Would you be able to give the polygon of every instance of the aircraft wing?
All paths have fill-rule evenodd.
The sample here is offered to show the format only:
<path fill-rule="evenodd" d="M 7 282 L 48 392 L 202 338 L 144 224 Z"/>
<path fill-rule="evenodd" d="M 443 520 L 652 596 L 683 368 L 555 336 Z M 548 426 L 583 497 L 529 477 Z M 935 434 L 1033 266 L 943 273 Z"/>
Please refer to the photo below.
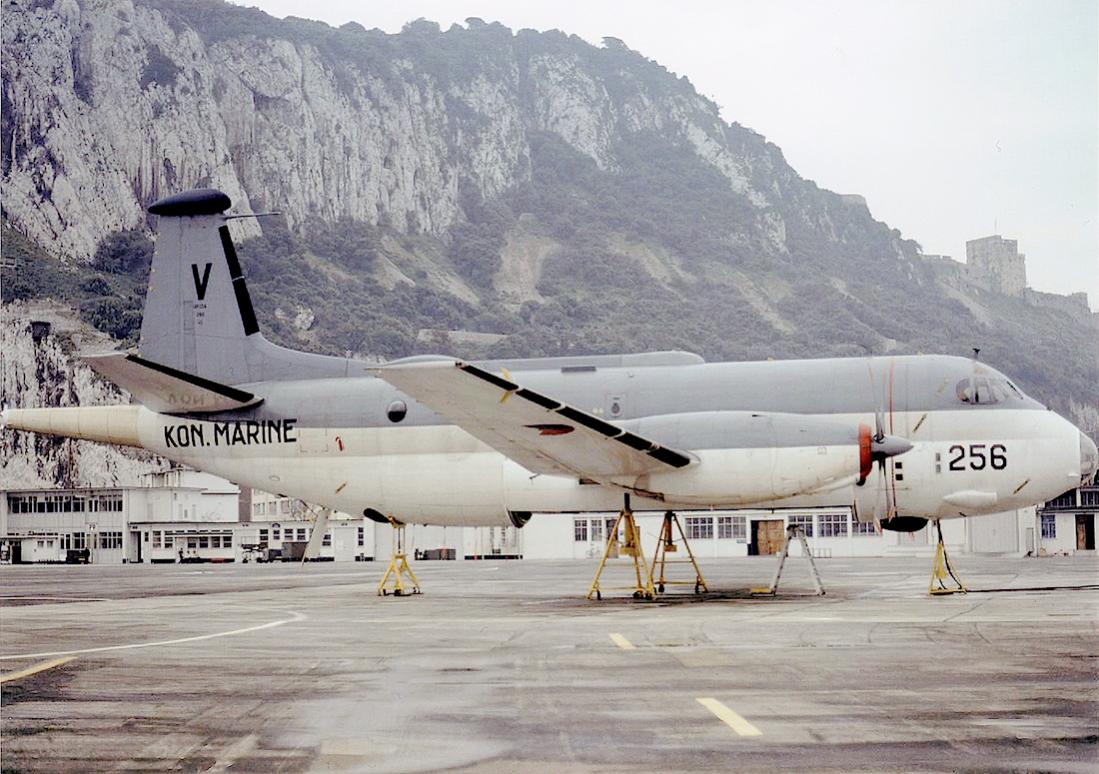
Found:
<path fill-rule="evenodd" d="M 131 393 L 136 400 L 151 410 L 163 413 L 206 413 L 242 409 L 259 403 L 263 399 L 251 393 L 190 374 L 123 352 L 83 357 L 84 362 L 112 382 Z"/>
<path fill-rule="evenodd" d="M 437 361 L 381 367 L 376 371 L 380 377 L 469 433 L 532 472 L 597 479 L 621 475 L 637 475 L 686 467 L 695 460 L 687 454 L 661 445 L 557 400 L 521 386 L 511 380 L 460 361 Z"/>

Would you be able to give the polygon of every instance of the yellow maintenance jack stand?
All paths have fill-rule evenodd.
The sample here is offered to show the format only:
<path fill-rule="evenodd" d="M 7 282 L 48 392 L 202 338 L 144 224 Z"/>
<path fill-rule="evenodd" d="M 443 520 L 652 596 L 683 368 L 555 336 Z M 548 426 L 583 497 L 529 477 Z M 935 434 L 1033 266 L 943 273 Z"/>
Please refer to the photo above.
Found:
<path fill-rule="evenodd" d="M 649 575 L 650 586 L 654 585 L 653 577 L 659 564 L 659 577 L 655 582 L 656 592 L 664 594 L 666 585 L 694 585 L 694 593 L 704 592 L 708 590 L 704 579 L 694 557 L 678 517 L 673 511 L 667 511 L 664 516 L 660 534 Z M 667 564 L 686 564 L 687 562 L 694 568 L 695 580 L 666 580 L 665 569 Z M 673 524 L 678 531 L 687 555 L 687 559 L 668 559 L 666 554 L 679 551 L 673 535 Z"/>
<path fill-rule="evenodd" d="M 629 495 L 625 495 L 624 506 L 607 537 L 606 545 L 596 573 L 590 586 L 587 596 L 589 600 L 594 596 L 597 600 L 602 600 L 600 578 L 609 557 L 623 555 L 632 557 L 636 582 L 634 586 L 624 588 L 633 588 L 633 598 L 651 600 L 656 598 L 651 573 L 644 557 L 640 537 L 640 532 L 629 506 Z M 619 525 L 623 526 L 624 537 L 622 541 L 618 540 Z"/>
<path fill-rule="evenodd" d="M 391 518 L 390 522 L 393 529 L 393 549 L 391 559 L 377 591 L 377 595 L 386 596 L 391 592 L 395 596 L 400 596 L 408 594 L 420 594 L 421 590 L 416 577 L 408 564 L 404 548 L 405 525 Z M 410 588 L 406 589 L 403 579 L 407 574 L 410 584 Z"/>
<path fill-rule="evenodd" d="M 929 595 L 941 595 L 957 593 L 967 593 L 967 590 L 958 578 L 952 563 L 946 551 L 942 534 L 940 521 L 936 519 L 935 524 L 938 538 L 929 588 Z M 953 586 L 947 586 L 947 577 L 953 581 Z"/>

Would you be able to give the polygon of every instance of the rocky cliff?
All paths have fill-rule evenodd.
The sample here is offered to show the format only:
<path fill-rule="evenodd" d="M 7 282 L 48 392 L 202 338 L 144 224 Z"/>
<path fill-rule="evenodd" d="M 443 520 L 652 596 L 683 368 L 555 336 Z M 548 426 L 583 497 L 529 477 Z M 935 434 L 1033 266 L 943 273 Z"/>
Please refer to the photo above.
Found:
<path fill-rule="evenodd" d="M 8 305 L 0 325 L 0 403 L 19 407 L 101 405 L 127 402 L 127 396 L 100 378 L 90 368 L 70 361 L 73 333 L 70 329 L 60 335 L 47 320 L 57 312 L 37 306 Z M 129 485 L 139 485 L 142 474 L 159 466 L 153 455 L 92 443 L 8 431 L 0 433 L 0 489 L 60 485 L 71 487 Z"/>
<path fill-rule="evenodd" d="M 393 35 L 351 24 L 337 29 L 301 19 L 280 20 L 217 0 L 17 0 L 4 6 L 0 139 L 4 226 L 4 251 L 17 281 L 4 286 L 4 300 L 54 297 L 73 305 L 84 319 L 133 345 L 140 317 L 147 202 L 187 187 L 215 186 L 229 193 L 239 213 L 279 210 L 286 217 L 232 222 L 261 325 L 271 338 L 288 346 L 382 358 L 435 350 L 470 358 L 687 348 L 713 359 L 940 352 L 969 355 L 973 346 L 1037 397 L 1099 433 L 1099 331 L 1095 316 L 1073 304 L 1032 303 L 951 281 L 951 272 L 919 255 L 919 245 L 874 218 L 862 196 L 834 194 L 799 176 L 764 136 L 723 118 L 690 84 L 612 38 L 597 47 L 561 32 L 518 31 L 474 19 L 445 31 L 422 20 Z M 17 324 L 12 334 L 26 351 L 15 368 L 27 385 L 7 401 L 103 399 L 109 396 L 67 390 L 68 372 L 39 366 Z M 68 474 L 57 450 L 43 461 L 25 453 L 27 474 L 56 479 Z"/>
<path fill-rule="evenodd" d="M 715 105 L 655 64 L 611 39 L 600 49 L 559 33 L 518 32 L 476 20 L 444 32 L 429 22 L 414 23 L 398 36 L 348 25 L 338 30 L 300 20 L 277 21 L 256 11 L 203 0 L 30 0 L 6 7 L 3 29 L 3 171 L 5 216 L 20 230 L 67 255 L 87 260 L 107 233 L 144 224 L 143 204 L 160 195 L 193 186 L 213 185 L 229 193 L 240 211 L 279 209 L 294 227 L 310 219 L 349 219 L 441 236 L 462 216 L 465 200 L 492 200 L 531 178 L 531 132 L 549 132 L 603 169 L 616 169 L 621 142 L 643 131 L 683 144 L 720 175 L 746 205 L 745 217 L 730 226 L 731 236 L 769 252 L 787 251 L 787 220 L 795 209 L 808 226 L 838 240 L 846 239 L 832 216 L 851 205 L 817 198 L 815 187 L 796 177 L 777 148 L 744 128 L 723 122 Z"/>

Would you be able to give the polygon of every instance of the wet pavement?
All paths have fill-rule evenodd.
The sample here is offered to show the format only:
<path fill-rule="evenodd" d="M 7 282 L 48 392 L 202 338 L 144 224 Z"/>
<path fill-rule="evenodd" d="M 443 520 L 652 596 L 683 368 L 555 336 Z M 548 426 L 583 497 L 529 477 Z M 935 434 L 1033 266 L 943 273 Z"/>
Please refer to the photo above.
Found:
<path fill-rule="evenodd" d="M 1096 771 L 1099 761 L 1099 558 L 1083 555 L 1034 559 L 959 556 L 954 562 L 973 594 L 928 598 L 929 558 L 819 559 L 827 596 L 815 597 L 804 560 L 792 558 L 778 596 L 752 599 L 746 591 L 771 580 L 773 557 L 712 560 L 701 567 L 714 593 L 701 598 L 678 586 L 660 602 L 634 602 L 627 591 L 607 591 L 601 603 L 583 599 L 595 567 L 591 562 L 416 562 L 424 595 L 396 599 L 374 595 L 384 564 L 93 566 L 5 566 L 0 569 L 0 652 L 3 771 L 220 771 L 224 772 L 487 771 L 1057 770 Z M 603 586 L 626 582 L 626 570 L 618 565 Z"/>

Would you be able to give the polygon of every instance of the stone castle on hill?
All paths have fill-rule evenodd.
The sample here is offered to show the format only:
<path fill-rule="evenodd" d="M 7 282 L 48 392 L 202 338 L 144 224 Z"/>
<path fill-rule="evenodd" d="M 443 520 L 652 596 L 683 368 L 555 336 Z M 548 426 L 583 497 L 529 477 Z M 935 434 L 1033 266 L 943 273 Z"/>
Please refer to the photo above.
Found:
<path fill-rule="evenodd" d="M 1092 317 L 1086 292 L 1063 295 L 1041 292 L 1027 287 L 1026 280 L 1025 254 L 1018 252 L 1018 240 L 1006 239 L 999 234 L 966 241 L 966 263 L 962 264 L 945 255 L 924 255 L 936 271 L 939 279 L 947 285 L 968 295 L 989 293 L 1023 299 L 1034 306 L 1055 307 L 1078 318 Z"/>
<path fill-rule="evenodd" d="M 990 290 L 1009 296 L 1023 297 L 1026 287 L 1025 255 L 1018 252 L 1018 244 L 1016 240 L 1003 239 L 999 234 L 966 241 L 966 268 L 971 281 L 987 285 Z"/>

